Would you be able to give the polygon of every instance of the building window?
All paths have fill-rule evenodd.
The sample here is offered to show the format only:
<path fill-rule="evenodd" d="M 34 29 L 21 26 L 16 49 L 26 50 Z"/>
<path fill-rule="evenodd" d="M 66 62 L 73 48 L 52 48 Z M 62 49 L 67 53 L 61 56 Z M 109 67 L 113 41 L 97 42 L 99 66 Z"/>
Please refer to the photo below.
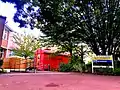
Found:
<path fill-rule="evenodd" d="M 0 58 L 5 56 L 5 50 L 2 48 L 0 48 Z"/>
<path fill-rule="evenodd" d="M 3 40 L 7 40 L 7 31 L 4 31 L 3 36 Z"/>
<path fill-rule="evenodd" d="M 12 51 L 11 50 L 9 56 L 14 56 L 14 52 Z"/>

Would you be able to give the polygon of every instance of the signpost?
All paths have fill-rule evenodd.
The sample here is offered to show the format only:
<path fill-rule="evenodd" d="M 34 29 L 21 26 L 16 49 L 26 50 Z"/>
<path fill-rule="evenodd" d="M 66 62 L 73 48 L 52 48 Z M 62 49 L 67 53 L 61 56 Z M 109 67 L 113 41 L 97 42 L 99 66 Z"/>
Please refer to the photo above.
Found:
<path fill-rule="evenodd" d="M 112 54 L 111 56 L 104 56 L 100 55 L 102 56 L 95 56 L 92 61 L 92 73 L 94 73 L 94 68 L 110 68 L 114 69 L 114 66 Z"/>

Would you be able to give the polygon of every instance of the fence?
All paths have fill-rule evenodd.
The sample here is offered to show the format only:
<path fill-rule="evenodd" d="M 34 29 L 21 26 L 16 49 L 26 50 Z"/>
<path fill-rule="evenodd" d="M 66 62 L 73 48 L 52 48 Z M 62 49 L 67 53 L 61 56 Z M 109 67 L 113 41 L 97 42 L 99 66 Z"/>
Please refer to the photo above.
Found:
<path fill-rule="evenodd" d="M 16 71 L 21 72 L 25 72 L 34 71 L 34 73 L 37 69 L 38 71 L 38 69 L 35 64 L 34 60 L 29 59 L 19 58 L 13 57 L 15 58 L 6 58 L 3 63 L 2 68 L 5 70 Z M 48 65 L 47 64 L 42 67 L 44 67 L 44 71 L 50 71 L 50 65 Z M 47 66 L 47 69 L 46 67 Z"/>
<path fill-rule="evenodd" d="M 19 58 L 14 57 L 12 58 L 6 58 L 3 63 L 2 68 L 5 69 L 9 69 L 11 71 L 26 71 L 28 69 L 34 69 L 34 61 L 29 59 Z"/>

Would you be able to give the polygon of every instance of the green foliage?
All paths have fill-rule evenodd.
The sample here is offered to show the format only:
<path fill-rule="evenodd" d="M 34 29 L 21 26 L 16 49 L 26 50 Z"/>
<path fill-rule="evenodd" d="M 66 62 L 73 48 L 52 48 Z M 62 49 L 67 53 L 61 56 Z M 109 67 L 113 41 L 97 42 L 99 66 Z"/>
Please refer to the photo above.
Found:
<path fill-rule="evenodd" d="M 60 66 L 60 71 L 63 72 L 69 72 L 73 70 L 72 64 L 68 63 L 68 64 L 61 63 Z"/>
<path fill-rule="evenodd" d="M 109 54 L 109 55 L 113 54 L 114 55 L 120 44 L 120 24 L 119 26 L 120 18 L 120 9 L 119 5 L 120 1 L 118 0 L 56 0 L 7 0 L 1 0 L 4 2 L 8 2 L 13 3 L 16 5 L 17 11 L 14 17 L 14 21 L 20 23 L 20 27 L 26 27 L 29 25 L 33 30 L 33 28 L 37 28 L 41 30 L 46 36 L 51 38 L 53 41 L 62 46 L 67 48 L 70 52 L 72 52 L 72 48 L 81 41 L 82 41 L 89 45 L 96 55 L 104 55 Z"/>
<path fill-rule="evenodd" d="M 91 73 L 92 73 L 92 62 L 88 62 L 86 65 L 86 72 Z"/>
<path fill-rule="evenodd" d="M 83 66 L 84 68 L 83 64 L 77 63 L 75 64 L 73 64 L 73 71 L 78 72 L 83 72 Z"/>
<path fill-rule="evenodd" d="M 110 75 L 108 74 L 112 75 L 113 73 L 113 69 L 111 68 L 94 68 L 94 73 L 106 75 Z"/>
<path fill-rule="evenodd" d="M 81 57 L 75 54 L 75 55 L 72 56 L 71 59 L 70 63 L 74 64 L 79 63 L 81 63 Z"/>
<path fill-rule="evenodd" d="M 71 59 L 71 62 L 70 62 L 73 66 L 73 71 L 75 71 L 84 72 L 85 70 L 85 64 L 83 60 L 80 56 L 76 55 L 73 55 Z"/>
<path fill-rule="evenodd" d="M 120 68 L 115 68 L 113 73 L 115 74 L 113 75 L 120 75 Z"/>
<path fill-rule="evenodd" d="M 98 68 L 94 70 L 97 72 L 94 72 L 98 74 L 109 75 L 115 75 L 119 76 L 120 74 L 120 68 L 114 68 L 114 70 L 111 68 L 99 68 L 98 70 Z"/>
<path fill-rule="evenodd" d="M 27 57 L 31 57 L 29 58 L 33 57 L 34 53 L 35 50 L 39 48 L 40 48 L 40 41 L 38 40 L 34 37 L 30 35 L 25 35 L 27 34 L 20 36 L 22 35 L 14 35 L 14 41 L 13 39 L 14 43 L 18 46 L 14 49 L 13 50 L 15 54 L 15 55 L 20 56 L 22 56 L 26 58 Z"/>
<path fill-rule="evenodd" d="M 7 0 L 3 0 L 1 1 L 13 3 L 16 5 L 17 11 L 14 17 L 14 21 L 20 23 L 20 27 L 27 27 L 29 25 L 32 29 L 35 28 L 40 29 L 46 36 L 47 37 L 53 42 L 57 45 L 61 46 L 66 49 L 66 50 L 70 52 L 71 56 L 72 54 L 72 50 L 79 41 L 80 43 L 80 39 L 76 38 L 74 38 L 74 34 L 76 37 L 76 33 L 78 32 L 74 32 L 73 36 L 72 33 L 77 25 L 74 24 L 73 20 L 76 20 L 71 16 L 69 16 L 69 13 L 73 15 L 71 12 L 72 9 L 71 8 L 74 3 L 74 0 L 67 0 L 69 1 L 60 0 L 54 1 L 56 0 L 45 0 L 47 1 L 41 0 L 40 1 L 32 0 L 34 1 L 24 0 L 11 1 Z M 76 17 L 76 15 L 73 16 Z M 22 15 L 22 19 L 21 17 Z M 73 31 L 70 31 L 71 30 Z"/>
<path fill-rule="evenodd" d="M 120 61 L 116 60 L 114 60 L 114 67 L 116 68 L 120 68 Z"/>
<path fill-rule="evenodd" d="M 70 71 L 79 72 L 84 72 L 85 70 L 85 65 L 82 61 L 80 57 L 78 56 L 73 55 L 71 58 L 70 62 L 67 64 L 63 64 L 63 62 L 60 66 L 60 71 L 66 72 Z"/>

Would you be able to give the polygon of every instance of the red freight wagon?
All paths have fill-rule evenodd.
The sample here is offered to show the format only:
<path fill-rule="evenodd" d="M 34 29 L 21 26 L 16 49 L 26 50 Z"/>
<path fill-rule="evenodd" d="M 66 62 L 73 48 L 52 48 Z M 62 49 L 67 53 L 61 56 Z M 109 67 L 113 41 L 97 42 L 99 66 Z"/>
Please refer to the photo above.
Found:
<path fill-rule="evenodd" d="M 34 57 L 35 61 L 35 65 L 38 70 L 43 70 L 43 71 L 50 68 L 50 70 L 57 69 L 58 71 L 60 63 L 66 63 L 66 65 L 69 61 L 69 54 L 60 54 L 56 56 L 51 56 L 51 55 L 53 52 L 51 50 L 47 49 L 48 50 L 44 49 L 46 50 L 37 49 L 35 53 L 35 59 Z"/>

